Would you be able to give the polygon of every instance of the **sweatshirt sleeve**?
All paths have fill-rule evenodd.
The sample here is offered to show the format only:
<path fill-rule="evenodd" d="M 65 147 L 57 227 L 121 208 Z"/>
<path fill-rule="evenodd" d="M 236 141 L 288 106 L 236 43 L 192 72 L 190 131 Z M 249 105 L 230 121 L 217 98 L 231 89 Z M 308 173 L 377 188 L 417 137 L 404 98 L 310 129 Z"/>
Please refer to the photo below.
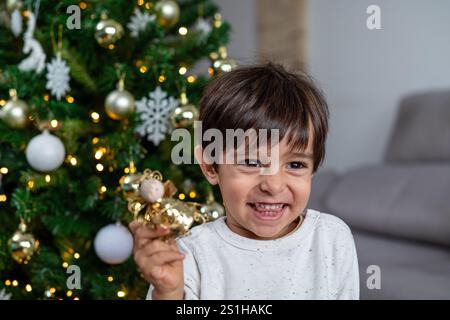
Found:
<path fill-rule="evenodd" d="M 200 300 L 200 274 L 199 269 L 192 250 L 189 247 L 182 238 L 177 238 L 177 244 L 179 248 L 182 252 L 186 254 L 185 258 L 183 261 L 184 278 L 184 282 L 185 300 Z M 153 287 L 154 286 L 150 285 L 147 295 L 146 300 L 152 300 L 152 295 Z"/>
<path fill-rule="evenodd" d="M 357 255 L 356 249 L 353 237 L 349 229 L 346 233 L 344 242 L 346 243 L 344 247 L 343 253 L 340 259 L 339 264 L 342 266 L 339 269 L 338 278 L 338 283 L 336 283 L 336 299 L 343 300 L 358 300 L 360 295 L 360 290 L 359 271 Z"/>

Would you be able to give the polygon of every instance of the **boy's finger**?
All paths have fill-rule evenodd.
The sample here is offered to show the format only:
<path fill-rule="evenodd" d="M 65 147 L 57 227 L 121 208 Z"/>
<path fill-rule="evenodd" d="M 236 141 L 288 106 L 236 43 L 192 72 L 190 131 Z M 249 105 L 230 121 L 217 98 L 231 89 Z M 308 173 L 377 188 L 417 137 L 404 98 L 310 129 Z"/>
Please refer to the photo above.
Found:
<path fill-rule="evenodd" d="M 158 229 L 151 229 L 145 225 L 141 225 L 140 227 L 136 229 L 135 234 L 136 237 L 139 238 L 153 239 L 166 235 L 170 233 L 170 229 L 156 228 Z"/>
<path fill-rule="evenodd" d="M 152 261 L 152 265 L 159 266 L 163 265 L 179 260 L 183 260 L 184 258 L 184 254 L 175 252 L 173 251 L 161 251 L 151 255 L 150 260 Z"/>
<path fill-rule="evenodd" d="M 137 229 L 142 225 L 142 222 L 141 222 L 137 220 L 133 220 L 133 221 L 129 223 L 129 227 L 130 231 L 134 234 Z"/>

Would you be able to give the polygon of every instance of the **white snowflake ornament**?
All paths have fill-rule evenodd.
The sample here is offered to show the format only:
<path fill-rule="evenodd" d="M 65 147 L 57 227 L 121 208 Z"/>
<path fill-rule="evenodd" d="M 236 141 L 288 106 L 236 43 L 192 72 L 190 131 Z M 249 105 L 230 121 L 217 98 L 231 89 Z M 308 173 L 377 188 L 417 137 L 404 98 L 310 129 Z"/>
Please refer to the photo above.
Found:
<path fill-rule="evenodd" d="M 145 137 L 155 145 L 158 146 L 161 141 L 164 140 L 170 126 L 169 116 L 172 110 L 178 107 L 179 101 L 173 97 L 168 97 L 168 94 L 158 86 L 154 91 L 149 94 L 149 98 L 145 97 L 136 102 L 136 110 L 142 123 L 136 128 L 136 131 L 140 136 Z"/>
<path fill-rule="evenodd" d="M 70 79 L 70 69 L 66 62 L 61 59 L 60 55 L 57 55 L 57 57 L 52 59 L 51 63 L 47 63 L 47 76 L 46 74 L 47 81 L 46 88 L 50 90 L 52 95 L 56 96 L 58 102 L 70 89 L 69 83 Z"/>
<path fill-rule="evenodd" d="M 11 296 L 11 293 L 8 293 L 4 290 L 6 289 L 2 289 L 1 291 L 0 289 L 0 301 L 5 300 L 10 300 Z"/>
<path fill-rule="evenodd" d="M 145 30 L 149 22 L 155 21 L 156 18 L 155 15 L 151 15 L 147 12 L 143 12 L 141 11 L 137 8 L 135 8 L 133 16 L 132 15 L 131 20 L 127 25 L 130 30 L 131 34 L 132 37 L 137 38 L 139 35 L 139 33 Z"/>

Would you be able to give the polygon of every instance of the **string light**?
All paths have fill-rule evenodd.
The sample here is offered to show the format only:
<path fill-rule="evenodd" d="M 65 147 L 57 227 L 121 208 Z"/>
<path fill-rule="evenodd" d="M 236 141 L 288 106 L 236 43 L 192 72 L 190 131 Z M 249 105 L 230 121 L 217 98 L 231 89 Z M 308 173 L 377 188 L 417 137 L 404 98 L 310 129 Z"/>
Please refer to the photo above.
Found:
<path fill-rule="evenodd" d="M 211 67 L 209 67 L 208 70 L 209 75 L 212 76 L 214 75 L 214 69 Z"/>
<path fill-rule="evenodd" d="M 115 48 L 114 44 L 109 44 L 108 47 L 109 50 L 113 50 Z"/>
<path fill-rule="evenodd" d="M 0 101 L 0 106 L 2 107 L 6 105 L 6 101 L 2 99 Z"/>
<path fill-rule="evenodd" d="M 45 179 L 46 183 L 50 183 L 51 179 L 51 176 L 47 174 L 45 177 Z"/>
<path fill-rule="evenodd" d="M 111 282 L 115 279 L 111 276 L 107 276 L 109 277 L 107 278 L 108 282 Z"/>
<path fill-rule="evenodd" d="M 71 96 L 69 95 L 67 96 L 66 97 L 66 101 L 71 104 L 74 103 L 75 99 Z"/>
<path fill-rule="evenodd" d="M 8 174 L 9 170 L 7 169 L 9 168 L 4 167 L 0 168 L 0 173 L 5 175 Z"/>
<path fill-rule="evenodd" d="M 184 67 L 180 67 L 179 70 L 179 74 L 182 75 L 186 74 L 187 70 L 187 68 L 183 66 Z"/>
<path fill-rule="evenodd" d="M 68 297 L 71 297 L 73 294 L 74 293 L 70 290 L 69 289 L 66 293 L 67 298 Z"/>
<path fill-rule="evenodd" d="M 75 259 L 79 259 L 80 258 L 80 254 L 78 253 L 74 253 L 74 257 Z"/>
<path fill-rule="evenodd" d="M 53 121 L 52 119 L 50 123 L 51 127 L 56 128 L 58 127 L 58 122 L 55 118 Z"/>
<path fill-rule="evenodd" d="M 125 175 L 126 174 L 130 173 L 130 170 L 127 166 L 124 170 Z"/>
<path fill-rule="evenodd" d="M 68 268 L 69 264 L 67 262 L 63 262 L 62 266 L 64 267 L 62 268 Z"/>
<path fill-rule="evenodd" d="M 34 186 L 34 181 L 33 180 L 29 180 L 27 183 L 27 187 L 30 189 L 32 189 Z"/>
<path fill-rule="evenodd" d="M 140 70 L 141 73 L 146 73 L 148 70 L 149 69 L 145 66 L 141 66 L 139 70 Z"/>
<path fill-rule="evenodd" d="M 48 102 L 50 98 L 51 97 L 47 94 L 45 94 L 43 98 L 44 100 L 44 101 Z"/>
<path fill-rule="evenodd" d="M 138 0 L 137 3 L 139 6 L 145 5 L 144 4 L 144 0 Z"/>
<path fill-rule="evenodd" d="M 94 156 L 97 160 L 101 159 L 106 152 L 107 151 L 106 148 L 102 147 L 98 149 L 97 149 Z"/>
<path fill-rule="evenodd" d="M 151 2 L 147 2 L 146 4 L 145 2 L 145 8 L 149 10 L 150 9 L 151 9 L 153 4 Z"/>
<path fill-rule="evenodd" d="M 187 79 L 188 83 L 194 83 L 196 81 L 196 77 L 192 75 L 188 76 Z"/>
<path fill-rule="evenodd" d="M 99 138 L 95 137 L 92 139 L 92 142 L 94 145 L 98 143 L 99 142 Z"/>
<path fill-rule="evenodd" d="M 106 186 L 102 186 L 99 188 L 99 192 L 102 194 L 106 192 L 107 190 Z"/>
<path fill-rule="evenodd" d="M 78 161 L 77 162 L 77 158 L 73 156 L 70 156 L 70 160 L 69 161 L 72 166 L 76 166 Z"/>
<path fill-rule="evenodd" d="M 85 2 L 81 2 L 80 1 L 79 6 L 82 10 L 85 10 L 87 8 L 87 4 Z"/>
<path fill-rule="evenodd" d="M 104 170 L 104 166 L 102 164 L 98 163 L 96 166 L 97 171 L 102 172 Z"/>
<path fill-rule="evenodd" d="M 6 280 L 5 283 L 6 286 L 10 286 L 11 285 L 11 281 L 10 280 Z"/>
<path fill-rule="evenodd" d="M 29 284 L 28 283 L 25 287 L 25 289 L 27 292 L 31 292 L 32 290 L 32 286 Z"/>
<path fill-rule="evenodd" d="M 117 296 L 120 298 L 122 298 L 126 296 L 126 293 L 123 291 L 121 290 L 117 292 Z"/>
<path fill-rule="evenodd" d="M 185 27 L 180 27 L 178 31 L 180 35 L 184 36 L 185 35 L 188 33 L 188 29 Z"/>
<path fill-rule="evenodd" d="M 7 200 L 7 196 L 4 194 L 0 194 L 0 202 L 6 202 Z"/>
<path fill-rule="evenodd" d="M 94 123 L 98 123 L 100 120 L 100 115 L 96 112 L 92 112 L 90 116 L 91 116 L 92 120 Z"/>
<path fill-rule="evenodd" d="M 76 297 L 72 300 L 80 300 L 79 297 Z"/>
<path fill-rule="evenodd" d="M 182 193 L 179 194 L 179 199 L 182 200 L 186 199 L 185 198 L 185 195 Z"/>
<path fill-rule="evenodd" d="M 158 81 L 162 83 L 163 82 L 167 79 L 166 78 L 164 75 L 160 75 L 158 79 Z"/>
<path fill-rule="evenodd" d="M 18 282 L 17 280 L 13 280 L 12 282 L 12 286 L 17 287 L 19 283 Z"/>
<path fill-rule="evenodd" d="M 196 196 L 196 192 L 195 191 L 191 191 L 189 194 L 190 198 L 195 198 Z"/>

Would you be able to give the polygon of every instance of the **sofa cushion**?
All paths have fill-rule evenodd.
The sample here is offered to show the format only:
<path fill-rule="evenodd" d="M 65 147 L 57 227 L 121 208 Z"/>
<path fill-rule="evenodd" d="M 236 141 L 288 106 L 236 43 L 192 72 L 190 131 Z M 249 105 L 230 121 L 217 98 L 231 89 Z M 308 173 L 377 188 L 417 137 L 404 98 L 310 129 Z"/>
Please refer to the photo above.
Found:
<path fill-rule="evenodd" d="M 436 161 L 450 161 L 450 91 L 437 91 L 412 95 L 407 97 L 402 100 L 396 122 L 386 151 L 385 158 L 387 162 Z"/>
<path fill-rule="evenodd" d="M 352 226 L 365 230 L 378 232 L 384 234 L 431 242 L 444 245 L 450 245 L 450 164 L 409 165 L 402 165 L 368 166 L 349 171 L 340 177 L 326 198 L 325 203 L 326 210 L 340 217 Z"/>

